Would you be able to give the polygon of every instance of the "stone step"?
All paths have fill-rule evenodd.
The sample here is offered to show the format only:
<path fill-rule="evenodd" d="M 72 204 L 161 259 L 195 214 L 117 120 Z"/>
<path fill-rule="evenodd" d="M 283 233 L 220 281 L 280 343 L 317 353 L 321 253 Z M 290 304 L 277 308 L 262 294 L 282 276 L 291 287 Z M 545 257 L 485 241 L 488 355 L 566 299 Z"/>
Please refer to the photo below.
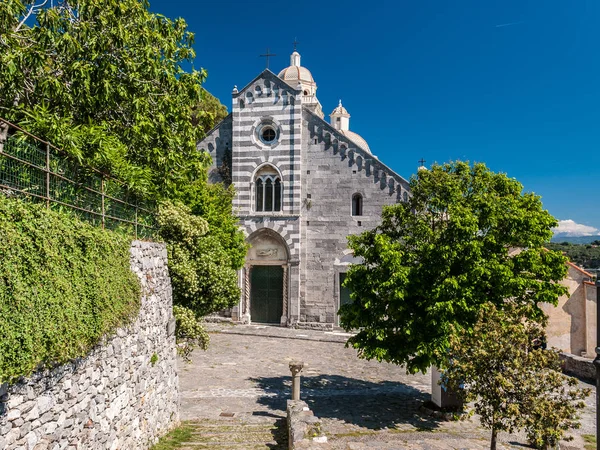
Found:
<path fill-rule="evenodd" d="M 192 434 L 188 442 L 180 443 L 179 450 L 197 450 L 202 449 L 225 450 L 229 449 L 252 450 L 287 450 L 287 429 L 284 418 L 251 418 L 245 417 L 243 418 L 207 419 L 184 422 Z"/>
<path fill-rule="evenodd" d="M 259 429 L 268 429 L 277 428 L 277 423 L 237 423 L 233 422 L 211 423 L 199 423 L 187 422 L 187 424 L 195 429 L 198 428 L 206 429 L 227 428 L 234 428 L 232 427 L 248 429 L 252 428 Z"/>
<path fill-rule="evenodd" d="M 219 428 L 194 428 L 195 431 L 190 432 L 193 435 L 218 435 L 229 434 L 233 432 L 252 433 L 269 433 L 277 429 L 276 427 L 264 428 L 245 428 L 230 426 L 231 427 Z"/>
<path fill-rule="evenodd" d="M 269 432 L 242 432 L 244 431 L 233 431 L 217 433 L 196 433 L 194 436 L 194 441 L 199 442 L 216 442 L 224 440 L 235 442 L 262 442 L 273 439 L 273 433 Z"/>
<path fill-rule="evenodd" d="M 285 447 L 275 441 L 267 441 L 258 443 L 256 442 L 245 442 L 223 441 L 216 442 L 185 442 L 181 443 L 180 450 L 185 450 L 204 449 L 202 448 L 217 450 L 237 449 L 250 450 L 275 449 L 281 448 L 283 450 Z"/>

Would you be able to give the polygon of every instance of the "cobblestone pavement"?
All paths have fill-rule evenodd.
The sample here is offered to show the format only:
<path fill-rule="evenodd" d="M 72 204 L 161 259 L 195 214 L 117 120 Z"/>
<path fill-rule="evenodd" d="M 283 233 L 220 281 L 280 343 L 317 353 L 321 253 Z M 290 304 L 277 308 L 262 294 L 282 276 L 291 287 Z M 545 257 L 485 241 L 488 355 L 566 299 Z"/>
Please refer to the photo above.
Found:
<path fill-rule="evenodd" d="M 475 418 L 460 422 L 439 421 L 427 416 L 420 407 L 430 396 L 430 374 L 407 375 L 400 366 L 357 359 L 355 350 L 343 347 L 348 335 L 343 333 L 256 326 L 237 326 L 209 324 L 211 331 L 211 342 L 208 352 L 195 351 L 191 365 L 180 361 L 181 415 L 183 420 L 204 419 L 217 419 L 231 415 L 246 422 L 268 418 L 276 419 L 285 417 L 286 400 L 291 396 L 291 379 L 288 365 L 291 360 L 303 360 L 306 364 L 302 377 L 301 396 L 321 420 L 332 448 L 348 450 L 386 449 L 489 449 L 489 432 L 481 427 Z M 594 391 L 587 401 L 581 428 L 573 433 L 576 440 L 561 446 L 562 450 L 583 448 L 582 434 L 595 434 Z M 524 448 L 525 441 L 522 436 L 501 434 L 499 448 Z"/>

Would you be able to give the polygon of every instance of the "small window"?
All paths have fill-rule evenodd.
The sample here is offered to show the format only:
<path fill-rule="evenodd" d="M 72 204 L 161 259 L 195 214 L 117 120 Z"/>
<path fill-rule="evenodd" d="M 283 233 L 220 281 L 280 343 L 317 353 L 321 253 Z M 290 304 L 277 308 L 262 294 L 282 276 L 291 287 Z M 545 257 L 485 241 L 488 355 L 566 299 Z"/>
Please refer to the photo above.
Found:
<path fill-rule="evenodd" d="M 336 122 L 341 122 L 341 118 L 339 116 L 337 119 L 336 117 Z"/>
<path fill-rule="evenodd" d="M 408 195 L 406 191 L 404 191 L 403 194 L 403 198 L 404 202 L 408 202 Z"/>
<path fill-rule="evenodd" d="M 276 134 L 275 130 L 271 127 L 267 126 L 263 128 L 261 136 L 263 141 L 266 143 L 272 143 L 276 138 Z"/>
<path fill-rule="evenodd" d="M 311 199 L 311 194 L 307 194 L 307 198 L 310 199 Z"/>
<path fill-rule="evenodd" d="M 352 200 L 352 215 L 355 216 L 362 216 L 363 214 L 363 199 L 361 194 L 357 193 L 353 195 Z"/>
<path fill-rule="evenodd" d="M 304 90 L 304 95 L 307 96 L 309 95 L 309 91 L 308 90 Z"/>

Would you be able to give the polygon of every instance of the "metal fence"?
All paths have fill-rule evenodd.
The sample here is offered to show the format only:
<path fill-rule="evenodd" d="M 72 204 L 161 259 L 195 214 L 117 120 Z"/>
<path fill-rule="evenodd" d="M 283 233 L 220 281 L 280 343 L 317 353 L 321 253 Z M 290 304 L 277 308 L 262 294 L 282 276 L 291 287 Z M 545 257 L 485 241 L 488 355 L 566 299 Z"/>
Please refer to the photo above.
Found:
<path fill-rule="evenodd" d="M 95 169 L 83 166 L 59 148 L 32 135 L 0 117 L 0 127 L 8 126 L 8 136 L 4 141 L 0 140 L 0 189 L 5 195 L 26 196 L 30 199 L 45 203 L 48 208 L 72 211 L 81 218 L 103 228 L 122 231 L 136 238 L 151 238 L 156 235 L 154 216 L 154 205 L 144 201 L 131 192 L 119 181 Z"/>

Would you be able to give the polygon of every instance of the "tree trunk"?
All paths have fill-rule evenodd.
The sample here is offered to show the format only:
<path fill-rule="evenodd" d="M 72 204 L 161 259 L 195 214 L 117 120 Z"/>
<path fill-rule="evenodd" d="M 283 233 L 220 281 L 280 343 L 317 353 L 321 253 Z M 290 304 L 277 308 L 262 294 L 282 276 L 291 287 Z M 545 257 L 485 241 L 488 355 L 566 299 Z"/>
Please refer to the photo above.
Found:
<path fill-rule="evenodd" d="M 2 152 L 4 148 L 4 145 L 8 135 L 8 125 L 3 122 L 0 122 L 0 152 Z"/>
<path fill-rule="evenodd" d="M 497 431 L 494 426 L 493 428 L 492 426 L 492 432 L 491 441 L 490 450 L 496 450 L 497 440 Z"/>

